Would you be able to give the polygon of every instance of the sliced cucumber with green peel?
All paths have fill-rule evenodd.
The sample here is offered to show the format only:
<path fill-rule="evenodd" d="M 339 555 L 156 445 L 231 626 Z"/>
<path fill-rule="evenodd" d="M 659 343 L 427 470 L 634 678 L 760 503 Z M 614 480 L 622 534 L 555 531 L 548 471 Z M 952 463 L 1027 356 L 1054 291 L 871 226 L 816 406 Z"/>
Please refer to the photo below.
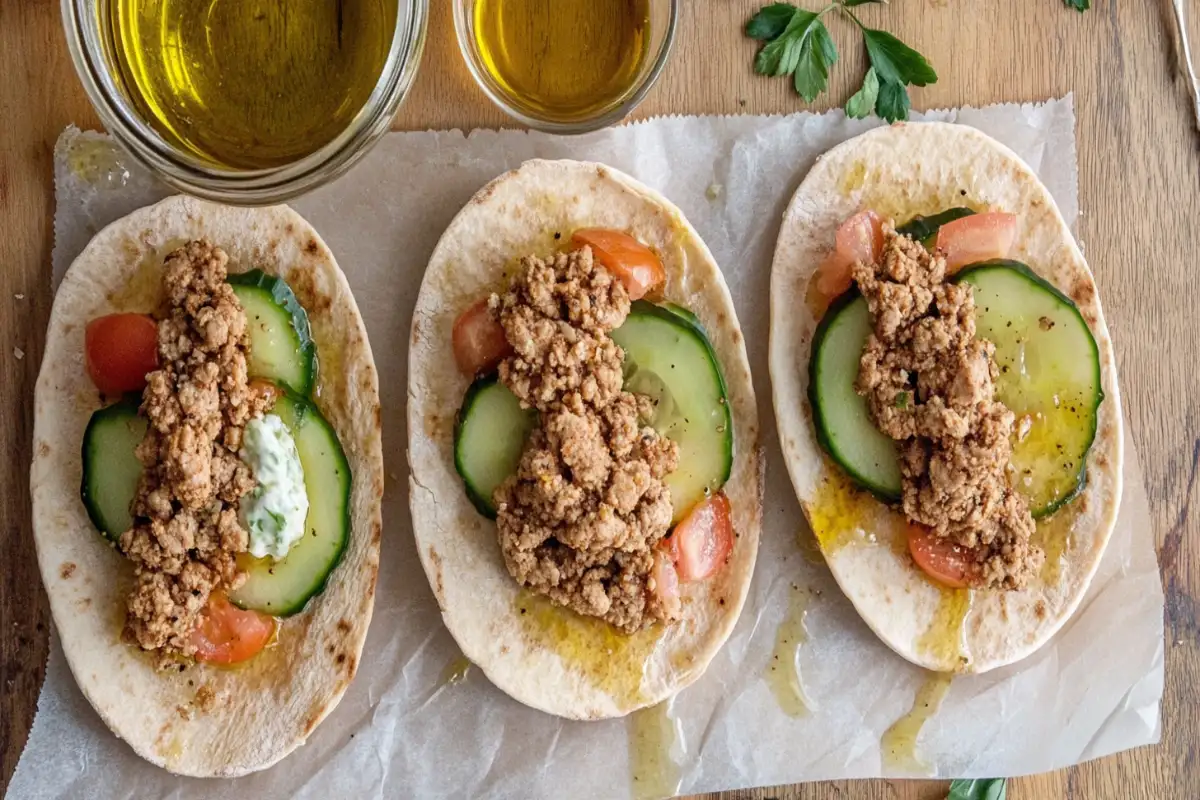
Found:
<path fill-rule="evenodd" d="M 244 553 L 238 563 L 248 574 L 246 582 L 230 595 L 230 600 L 239 607 L 285 617 L 302 611 L 309 599 L 323 591 L 331 573 L 341 560 L 350 537 L 350 503 L 352 484 L 351 470 L 336 433 L 311 400 L 286 392 L 280 395 L 270 413 L 279 416 L 293 437 L 304 473 L 304 481 L 309 503 L 304 536 L 291 547 L 284 559 L 277 561 L 270 558 L 256 559 Z"/>
<path fill-rule="evenodd" d="M 1021 262 L 998 259 L 969 266 L 955 275 L 955 281 L 969 283 L 974 287 L 977 335 L 994 343 L 1000 374 L 996 381 L 996 397 L 1018 417 L 1018 431 L 1027 426 L 1024 436 L 1015 441 L 1011 462 L 1014 469 L 1013 486 L 1027 496 L 1035 518 L 1048 515 L 1072 499 L 1086 485 L 1086 457 L 1096 435 L 1099 405 L 1104 399 L 1098 348 L 1094 336 L 1072 300 Z"/>
<path fill-rule="evenodd" d="M 1018 431 L 1011 460 L 1014 487 L 1027 497 L 1034 517 L 1045 517 L 1073 498 L 1086 483 L 1085 459 L 1096 434 L 1097 410 L 1103 398 L 1098 348 L 1091 332 L 1072 300 L 1018 261 L 989 261 L 964 268 L 954 279 L 972 284 L 975 296 L 977 336 L 993 342 L 1000 374 L 996 382 L 996 397 L 1018 417 Z M 815 332 L 810 367 L 809 393 L 819 444 L 861 486 L 888 500 L 898 499 L 901 485 L 895 443 L 877 430 L 868 413 L 866 401 L 854 392 L 862 351 L 872 325 L 865 301 L 854 289 L 834 301 Z"/>
<path fill-rule="evenodd" d="M 732 468 L 734 449 L 732 422 L 726 386 L 716 354 L 694 315 L 682 316 L 678 310 L 660 307 L 640 300 L 633 303 L 626 323 L 612 333 L 612 338 L 625 352 L 624 370 L 626 391 L 648 395 L 655 403 L 654 418 L 647 422 L 658 432 L 675 442 L 679 448 L 679 467 L 664 479 L 671 491 L 675 523 L 681 521 L 695 505 L 720 488 L 728 479 Z"/>
<path fill-rule="evenodd" d="M 479 511 L 489 518 L 495 519 L 496 509 L 492 498 L 495 490 L 506 478 L 515 473 L 526 441 L 536 422 L 537 411 L 522 408 L 518 399 L 494 376 L 477 379 L 467 391 L 456 422 L 455 433 L 455 466 L 464 482 L 468 496 Z"/>
<path fill-rule="evenodd" d="M 696 316 L 680 306 L 657 306 L 641 300 L 634 302 L 625 323 L 611 335 L 624 351 L 624 389 L 651 397 L 655 403 L 654 419 L 646 421 L 657 431 L 679 445 L 679 467 L 666 478 L 677 523 L 705 496 L 720 489 L 731 473 L 734 448 L 733 431 L 726 387 L 716 356 Z M 472 502 L 484 516 L 496 517 L 492 494 L 500 483 L 515 471 L 528 436 L 536 421 L 536 413 L 521 408 L 518 400 L 494 377 L 479 379 L 469 388 L 458 416 L 455 433 L 455 464 Z"/>
<path fill-rule="evenodd" d="M 83 476 L 81 490 L 82 501 L 93 524 L 110 541 L 117 542 L 123 533 L 133 526 L 131 506 L 143 468 L 134 451 L 145 435 L 149 422 L 138 414 L 139 400 L 132 397 L 93 412 L 84 434 L 82 448 Z"/>
<path fill-rule="evenodd" d="M 315 381 L 317 369 L 316 346 L 312 339 L 308 315 L 284 279 L 256 270 L 229 275 L 227 279 L 246 312 L 250 342 L 248 370 L 252 377 L 263 378 L 288 387 L 304 397 L 310 394 Z"/>
<path fill-rule="evenodd" d="M 896 229 L 897 233 L 911 238 L 915 241 L 922 243 L 926 248 L 932 250 L 936 242 L 936 236 L 942 226 L 959 219 L 976 214 L 974 210 L 964 207 L 955 207 L 927 217 L 923 216 L 917 216 Z"/>
<path fill-rule="evenodd" d="M 872 421 L 866 399 L 855 391 L 860 362 L 872 323 L 866 300 L 853 288 L 835 300 L 830 306 L 815 332 L 809 366 L 809 383 L 808 394 L 819 444 L 857 483 L 885 500 L 896 501 L 901 497 L 902 485 L 896 442 L 878 430 Z"/>

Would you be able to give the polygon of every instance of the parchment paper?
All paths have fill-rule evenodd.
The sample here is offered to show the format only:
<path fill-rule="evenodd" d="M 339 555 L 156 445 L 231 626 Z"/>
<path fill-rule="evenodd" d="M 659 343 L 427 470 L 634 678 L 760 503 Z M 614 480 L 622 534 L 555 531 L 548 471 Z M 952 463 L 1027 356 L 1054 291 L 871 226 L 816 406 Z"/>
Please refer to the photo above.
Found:
<path fill-rule="evenodd" d="M 33 729 L 10 788 L 10 797 L 495 797 L 625 797 L 630 795 L 629 722 L 569 723 L 525 708 L 494 689 L 476 669 L 461 683 L 447 684 L 442 673 L 458 655 L 416 558 L 406 497 L 405 422 L 407 332 L 420 278 L 435 242 L 456 211 L 485 181 L 531 157 L 596 159 L 627 171 L 676 201 L 709 244 L 730 283 L 750 351 L 768 456 L 765 520 L 757 571 L 740 624 L 703 679 L 677 697 L 670 708 L 682 737 L 671 752 L 682 768 L 681 792 L 890 774 L 881 757 L 882 732 L 908 711 L 926 674 L 894 655 L 869 632 L 822 566 L 804 558 L 796 537 L 806 529 L 775 440 L 766 357 L 768 273 L 779 220 L 790 196 L 819 153 L 880 122 L 850 120 L 837 111 L 822 116 L 662 118 L 574 139 L 516 132 L 434 132 L 389 135 L 351 175 L 294 203 L 325 237 L 347 274 L 363 312 L 380 369 L 388 488 L 384 502 L 385 537 L 375 616 L 358 676 L 339 707 L 301 750 L 267 772 L 235 781 L 181 780 L 140 760 L 102 724 L 78 690 L 55 642 Z M 1158 740 L 1163 676 L 1163 603 L 1142 479 L 1128 438 L 1125 499 L 1118 526 L 1090 592 L 1073 619 L 1047 647 L 1018 665 L 981 676 L 955 678 L 945 703 L 921 733 L 920 753 L 938 776 L 994 776 L 1041 772 Z M 57 148 L 56 279 L 100 226 L 167 193 L 134 166 L 125 167 L 101 137 L 68 129 Z M 1078 215 L 1073 103 L 1067 98 L 1035 106 L 1005 106 L 917 115 L 972 124 L 1011 146 L 1040 174 L 1071 224 Z M 793 583 L 809 588 L 808 639 L 799 656 L 805 687 L 818 709 L 806 718 L 786 716 L 762 678 Z"/>

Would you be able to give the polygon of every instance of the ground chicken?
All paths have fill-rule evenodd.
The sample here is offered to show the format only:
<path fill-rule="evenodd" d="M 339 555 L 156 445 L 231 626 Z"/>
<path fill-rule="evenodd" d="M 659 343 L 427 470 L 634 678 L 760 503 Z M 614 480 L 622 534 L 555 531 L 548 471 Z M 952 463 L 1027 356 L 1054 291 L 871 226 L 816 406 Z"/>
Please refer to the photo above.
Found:
<path fill-rule="evenodd" d="M 237 518 L 239 499 L 255 487 L 253 476 L 237 454 L 243 425 L 269 408 L 272 398 L 266 389 L 248 384 L 246 362 L 248 346 L 245 314 L 226 280 L 227 254 L 205 241 L 194 241 L 167 256 L 164 266 L 164 284 L 170 308 L 158 324 L 159 369 L 148 376 L 141 409 L 150 426 L 136 453 L 144 468 L 133 505 L 135 524 L 119 538 L 122 551 L 134 564 L 135 583 L 127 602 L 126 635 L 144 649 L 161 651 L 166 658 L 193 653 L 188 639 L 214 588 L 235 589 L 246 577 L 237 568 L 235 556 L 248 547 L 248 535 Z"/>
<path fill-rule="evenodd" d="M 526 406 L 539 409 L 539 423 L 526 444 L 517 471 L 495 491 L 499 543 L 508 571 L 522 585 L 584 615 L 599 617 L 630 634 L 655 622 L 678 619 L 681 610 L 677 599 L 655 597 L 653 582 L 654 548 L 669 528 L 672 517 L 671 496 L 662 478 L 678 466 L 678 447 L 644 423 L 654 408 L 647 398 L 622 391 L 622 351 L 608 335 L 627 315 L 631 304 L 623 284 L 593 262 L 590 248 L 546 259 L 524 258 L 522 272 L 507 293 L 489 301 L 516 353 L 500 363 L 500 379 Z"/>
<path fill-rule="evenodd" d="M 862 355 L 856 390 L 866 398 L 872 418 L 883 433 L 899 442 L 903 483 L 902 508 L 908 518 L 976 553 L 979 585 L 990 588 L 1022 589 L 1040 567 L 1045 555 L 1029 541 L 1035 527 L 1025 499 L 1011 488 L 1008 473 L 1014 427 L 1014 415 L 994 398 L 996 373 L 993 344 L 976 338 L 973 290 L 969 284 L 947 284 L 944 259 L 886 225 L 883 254 L 878 264 L 857 263 L 852 274 L 867 302 L 875 324 Z"/>

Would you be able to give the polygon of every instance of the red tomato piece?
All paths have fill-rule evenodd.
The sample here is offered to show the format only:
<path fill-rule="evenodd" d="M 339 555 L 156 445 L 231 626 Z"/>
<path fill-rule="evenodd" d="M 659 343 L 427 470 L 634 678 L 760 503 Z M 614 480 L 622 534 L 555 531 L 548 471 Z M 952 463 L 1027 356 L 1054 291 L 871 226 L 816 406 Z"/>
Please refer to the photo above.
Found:
<path fill-rule="evenodd" d="M 937 536 L 931 531 L 923 526 L 911 524 L 908 527 L 908 541 L 910 553 L 918 566 L 931 578 L 939 583 L 952 588 L 966 588 L 973 584 L 978 576 L 978 567 L 969 549 Z"/>
<path fill-rule="evenodd" d="M 456 320 L 453 327 L 452 342 L 455 360 L 461 372 L 471 376 L 490 371 L 498 365 L 500 361 L 511 353 L 512 349 L 499 322 L 489 313 L 487 297 L 467 308 Z"/>
<path fill-rule="evenodd" d="M 706 579 L 720 570 L 727 561 L 733 546 L 734 535 L 729 501 L 723 493 L 718 493 L 697 504 L 667 539 L 662 540 L 660 547 L 671 556 L 680 580 L 686 582 Z"/>
<path fill-rule="evenodd" d="M 1017 217 L 1013 214 L 998 212 L 990 212 L 964 217 L 946 224 L 939 229 L 935 246 L 945 257 L 948 275 L 969 264 L 1007 257 L 1015 241 L 1017 229 Z"/>
<path fill-rule="evenodd" d="M 645 296 L 649 291 L 665 282 L 666 277 L 662 262 L 654 252 L 629 235 L 619 231 L 597 228 L 576 230 L 572 236 L 572 244 L 577 248 L 590 245 L 595 259 L 625 285 L 631 300 L 636 300 Z"/>
<path fill-rule="evenodd" d="M 835 236 L 835 249 L 817 269 L 816 290 L 824 300 L 830 301 L 850 289 L 853 283 L 852 266 L 858 262 L 873 263 L 878 260 L 883 244 L 882 220 L 874 211 L 863 211 L 849 218 L 840 225 Z"/>
<path fill-rule="evenodd" d="M 190 643 L 196 648 L 195 659 L 208 663 L 227 665 L 242 662 L 258 654 L 274 637 L 276 630 L 275 618 L 253 611 L 240 609 L 230 603 L 224 594 L 214 593 L 201 613 L 200 619 L 190 638 Z"/>
<path fill-rule="evenodd" d="M 141 314 L 121 313 L 95 318 L 85 328 L 85 365 L 90 378 L 103 394 L 112 395 L 143 390 L 146 384 L 146 375 L 158 369 L 157 344 L 157 325 L 151 317 Z"/>
<path fill-rule="evenodd" d="M 882 219 L 873 211 L 867 210 L 854 215 L 842 223 L 835 234 L 836 250 L 846 258 L 873 264 L 877 261 L 882 250 L 883 242 Z"/>

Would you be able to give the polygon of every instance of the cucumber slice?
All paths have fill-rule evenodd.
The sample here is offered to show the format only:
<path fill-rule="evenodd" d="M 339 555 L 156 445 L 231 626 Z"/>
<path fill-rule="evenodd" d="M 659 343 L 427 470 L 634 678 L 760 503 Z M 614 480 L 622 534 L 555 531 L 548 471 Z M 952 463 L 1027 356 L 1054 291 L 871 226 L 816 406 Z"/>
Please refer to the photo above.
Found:
<path fill-rule="evenodd" d="M 732 468 L 734 447 L 732 421 L 725 384 L 718 360 L 709 341 L 694 316 L 639 300 L 633 303 L 626 322 L 611 335 L 625 353 L 625 387 L 628 391 L 648 395 L 655 401 L 655 418 L 648 421 L 653 428 L 679 445 L 679 466 L 665 481 L 671 491 L 675 524 L 683 519 L 694 506 L 725 483 Z"/>
<path fill-rule="evenodd" d="M 839 297 L 830 306 L 815 332 L 809 366 L 809 398 L 819 444 L 857 483 L 886 501 L 898 501 L 901 495 L 902 485 L 896 442 L 879 431 L 872 421 L 866 399 L 854 391 L 860 361 L 872 324 L 866 300 L 853 288 Z"/>
<path fill-rule="evenodd" d="M 455 466 L 464 482 L 469 499 L 484 516 L 494 519 L 497 511 L 492 499 L 495 490 L 507 477 L 515 473 L 526 441 L 536 422 L 537 411 L 521 408 L 519 400 L 494 376 L 477 379 L 467 391 L 456 421 L 455 434 Z"/>
<path fill-rule="evenodd" d="M 311 330 L 306 312 L 284 280 L 255 269 L 244 273 L 229 275 L 227 279 L 247 314 L 250 345 L 248 369 L 251 376 L 267 379 L 286 386 L 302 396 L 311 394 L 317 371 L 316 347 L 311 337 Z"/>
<path fill-rule="evenodd" d="M 928 249 L 932 249 L 936 242 L 936 235 L 942 226 L 959 219 L 976 214 L 973 209 L 962 207 L 955 207 L 928 217 L 918 216 L 896 229 L 899 234 L 907 236 L 921 243 Z"/>
<path fill-rule="evenodd" d="M 104 536 L 115 543 L 133 524 L 131 506 L 143 468 L 134 451 L 145 435 L 149 422 L 138 414 L 139 400 L 132 397 L 93 412 L 84 434 L 82 448 L 83 476 L 81 490 L 82 500 L 92 522 Z"/>
<path fill-rule="evenodd" d="M 1020 420 L 1028 414 L 1031 422 L 1027 434 L 1015 442 L 1011 463 L 1015 470 L 1013 486 L 1027 496 L 1035 518 L 1047 516 L 1072 499 L 1086 485 L 1086 456 L 1096 435 L 1099 405 L 1104 398 L 1097 342 L 1073 301 L 1020 262 L 999 259 L 970 266 L 957 274 L 954 280 L 970 283 L 974 288 L 978 336 L 994 342 L 1000 374 L 996 382 L 997 396 Z"/>
<path fill-rule="evenodd" d="M 246 553 L 239 557 L 239 565 L 249 574 L 245 583 L 230 595 L 230 600 L 239 607 L 285 617 L 302 611 L 309 599 L 322 592 L 331 573 L 341 560 L 350 536 L 350 502 L 352 479 L 350 468 L 336 433 L 311 400 L 286 392 L 277 399 L 271 412 L 279 416 L 293 436 L 303 468 L 309 508 L 305 523 L 307 534 L 292 546 L 284 560 L 255 559 Z"/>

